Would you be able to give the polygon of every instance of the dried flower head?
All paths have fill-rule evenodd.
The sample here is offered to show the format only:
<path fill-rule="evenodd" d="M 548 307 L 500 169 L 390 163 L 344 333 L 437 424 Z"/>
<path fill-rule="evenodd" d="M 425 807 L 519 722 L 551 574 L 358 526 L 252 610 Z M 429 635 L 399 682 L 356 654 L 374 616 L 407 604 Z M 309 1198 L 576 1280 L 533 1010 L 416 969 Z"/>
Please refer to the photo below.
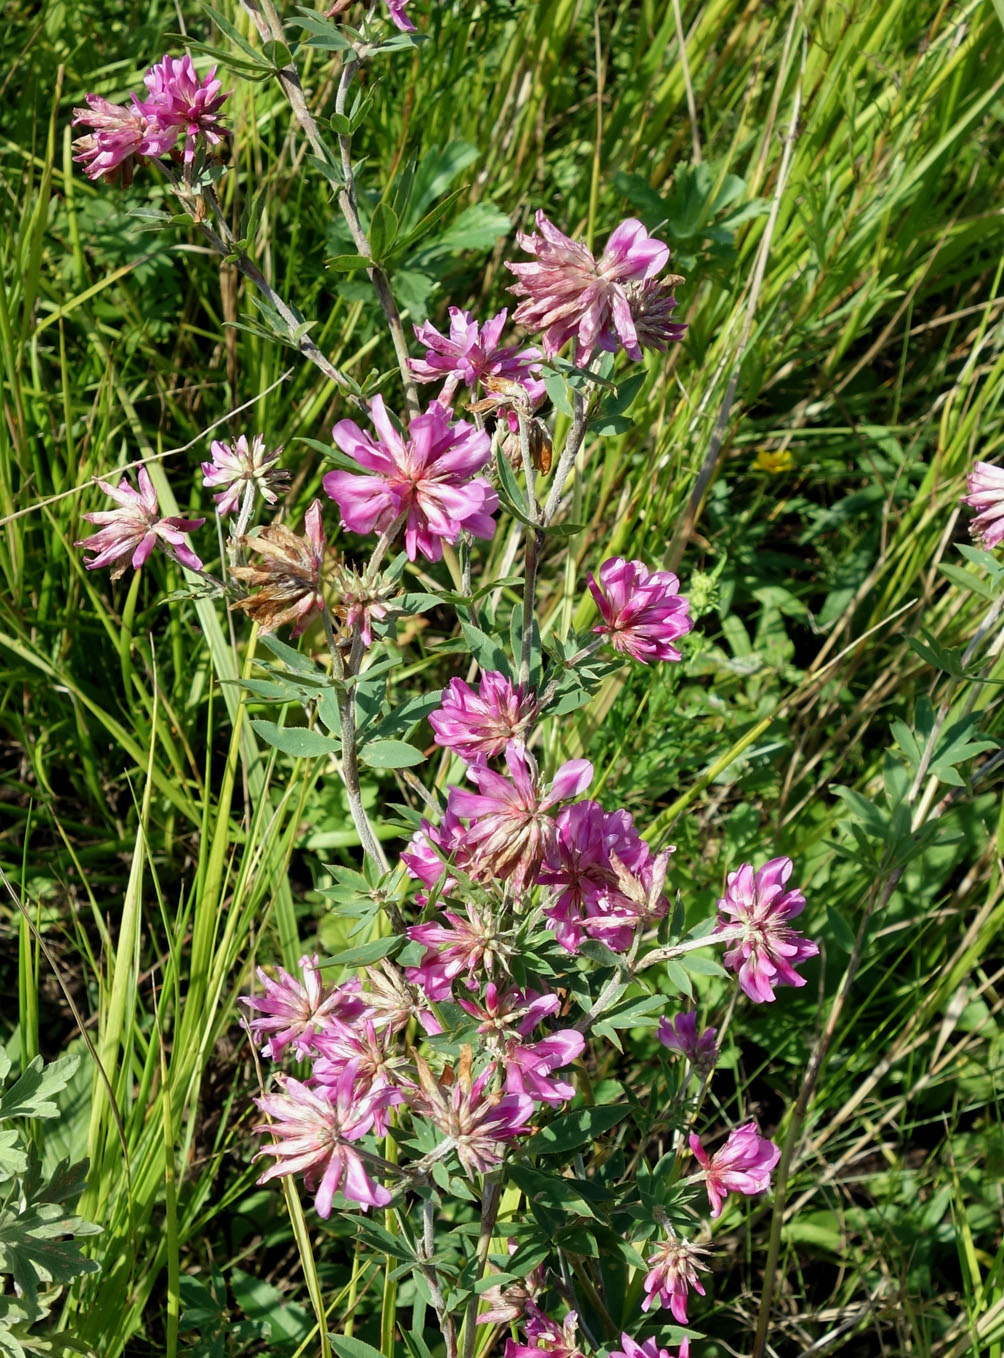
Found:
<path fill-rule="evenodd" d="M 259 553 L 262 559 L 258 564 L 232 568 L 231 574 L 254 591 L 245 598 L 232 602 L 229 608 L 241 610 L 266 633 L 288 623 L 294 623 L 292 636 L 298 636 L 305 630 L 311 612 L 323 610 L 324 604 L 321 583 L 325 551 L 320 502 L 315 500 L 305 515 L 306 534 L 300 537 L 282 524 L 265 526 L 253 537 L 245 539 L 247 548 Z"/>

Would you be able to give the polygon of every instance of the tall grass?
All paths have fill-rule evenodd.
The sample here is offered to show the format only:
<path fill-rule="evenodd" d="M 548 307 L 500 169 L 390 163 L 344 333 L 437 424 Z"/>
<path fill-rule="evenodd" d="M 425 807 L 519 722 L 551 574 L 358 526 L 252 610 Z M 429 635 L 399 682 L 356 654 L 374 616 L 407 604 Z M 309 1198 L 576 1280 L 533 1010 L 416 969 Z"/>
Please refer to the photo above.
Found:
<path fill-rule="evenodd" d="M 846 851 L 848 813 L 833 784 L 879 798 L 895 718 L 914 724 L 922 699 L 959 713 L 971 694 L 910 647 L 924 633 L 949 650 L 967 643 L 987 603 L 956 574 L 962 473 L 1003 446 L 1001 19 L 987 3 L 655 4 L 655 0 L 427 5 L 428 45 L 388 62 L 359 142 L 363 208 L 408 174 L 459 194 L 449 213 L 492 202 L 518 226 L 537 208 L 597 245 L 625 214 L 668 224 L 690 333 L 672 357 L 650 356 L 630 433 L 592 442 L 571 515 L 588 529 L 545 563 L 541 586 L 546 628 L 588 622 L 584 572 L 615 552 L 673 565 L 706 602 L 701 647 L 682 680 L 632 672 L 555 734 L 554 759 L 589 750 L 603 792 L 673 839 L 695 914 L 738 859 L 790 852 L 812 883 L 812 923 L 826 950 L 823 994 L 798 996 L 736 1051 L 733 1081 L 784 1131 L 876 883 L 876 867 Z M 251 293 L 185 233 L 145 233 L 128 211 L 161 195 L 149 176 L 126 193 L 87 183 L 71 165 L 69 117 L 85 91 L 122 96 L 177 32 L 227 47 L 198 9 L 154 4 L 135 17 L 97 1 L 14 10 L 4 31 L 2 147 L 0 517 L 4 866 L 26 914 L 7 911 L 9 1009 L 3 1036 L 19 1059 L 79 1046 L 86 1054 L 66 1117 L 47 1151 L 92 1161 L 82 1214 L 103 1226 L 90 1247 L 102 1270 L 79 1281 L 66 1300 L 61 1325 L 100 1355 L 182 1352 L 186 1311 L 221 1272 L 231 1313 L 274 1318 L 270 1353 L 317 1352 L 311 1309 L 335 1301 L 326 1325 L 379 1335 L 378 1286 L 361 1262 L 347 1281 L 345 1239 L 291 1228 L 274 1195 L 253 1190 L 246 1106 L 255 1079 L 235 1008 L 255 960 L 294 960 L 341 928 L 325 901 L 333 867 L 357 862 L 352 820 L 322 767 L 258 749 L 248 718 L 257 709 L 235 681 L 254 672 L 256 645 L 240 642 L 212 600 L 164 603 L 186 581 L 163 557 L 118 586 L 86 572 L 74 545 L 97 498 L 89 479 L 148 458 L 166 509 L 168 480 L 184 512 L 200 503 L 193 479 L 213 422 L 252 402 L 225 430 L 256 427 L 289 450 L 291 517 L 309 502 L 324 468 L 302 438 L 321 438 L 344 405 L 322 374 L 259 337 Z M 950 809 L 950 837 L 915 857 L 870 924 L 797 1145 L 779 1232 L 771 1352 L 1000 1355 L 1004 1328 L 1000 1210 L 1001 903 L 999 785 L 990 771 Z M 342 247 L 325 181 L 308 167 L 278 86 L 236 79 L 230 115 L 236 136 L 223 202 L 235 225 L 255 200 L 254 257 L 336 365 L 363 382 L 393 365 L 366 290 L 324 266 Z M 431 256 L 394 285 L 414 321 L 458 303 L 485 315 L 504 304 L 511 237 Z M 754 1320 L 771 1220 L 755 1214 L 706 1323 L 711 1354 L 730 1352 Z M 316 52 L 303 65 L 312 100 L 330 109 L 331 70 Z M 446 676 L 416 633 L 409 656 L 435 688 Z M 987 731 L 1001 737 L 995 685 L 975 699 Z M 627 1069 L 644 1085 L 645 1039 L 637 1038 Z M 407 788 L 372 784 L 374 802 L 411 797 Z M 293 1298 L 281 1325 L 273 1288 Z"/>

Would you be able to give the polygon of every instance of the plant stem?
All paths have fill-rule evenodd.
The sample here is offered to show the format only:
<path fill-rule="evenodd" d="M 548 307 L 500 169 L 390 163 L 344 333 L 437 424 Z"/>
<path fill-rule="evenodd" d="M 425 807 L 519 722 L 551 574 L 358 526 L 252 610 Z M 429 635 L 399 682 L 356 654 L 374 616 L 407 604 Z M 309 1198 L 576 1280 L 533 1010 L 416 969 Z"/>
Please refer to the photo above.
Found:
<path fill-rule="evenodd" d="M 559 458 L 551 488 L 544 506 L 541 522 L 545 527 L 551 523 L 557 512 L 564 486 L 584 439 L 587 419 L 587 403 L 585 397 L 576 390 L 573 394 L 573 422 Z"/>
<path fill-rule="evenodd" d="M 372 258 L 372 251 L 358 216 L 351 158 L 351 137 L 347 134 L 338 133 L 342 182 L 337 194 L 339 207 L 348 226 L 358 253 L 369 261 L 367 273 L 382 308 L 396 354 L 409 418 L 418 414 L 420 409 L 416 387 L 408 365 L 408 356 L 401 319 L 386 273 Z M 295 62 L 291 58 L 289 64 L 276 72 L 279 82 L 315 154 L 324 164 L 332 165 L 332 158 L 319 133 L 305 96 Z M 272 0 L 241 0 L 263 39 L 285 44 L 283 27 Z M 343 66 L 336 94 L 335 112 L 344 115 L 347 95 L 359 63 L 359 54 L 353 50 Z"/>
<path fill-rule="evenodd" d="M 481 1221 L 476 1253 L 477 1263 L 475 1282 L 483 1276 L 487 1262 L 491 1239 L 494 1232 L 502 1191 L 501 1179 L 485 1183 L 482 1201 Z M 474 1358 L 477 1331 L 476 1324 L 479 1297 L 473 1293 L 466 1306 L 462 1332 L 463 1342 L 461 1358 Z"/>
<path fill-rule="evenodd" d="M 362 802 L 358 772 L 354 699 L 352 691 L 341 682 L 337 689 L 341 736 L 341 770 L 351 815 L 365 855 L 384 873 L 389 872 L 389 862 L 374 832 Z M 322 615 L 324 630 L 334 665 L 336 678 L 343 681 L 345 669 L 335 635 L 330 611 L 325 603 Z M 359 640 L 358 628 L 353 640 L 353 653 Z"/>
<path fill-rule="evenodd" d="M 435 1270 L 427 1261 L 435 1255 L 434 1206 L 431 1199 L 425 1198 L 422 1204 L 422 1217 L 423 1227 L 422 1238 L 417 1251 L 422 1271 L 429 1288 L 431 1300 L 442 1330 L 445 1344 L 446 1358 L 458 1358 L 456 1329 L 452 1318 L 448 1313 Z"/>

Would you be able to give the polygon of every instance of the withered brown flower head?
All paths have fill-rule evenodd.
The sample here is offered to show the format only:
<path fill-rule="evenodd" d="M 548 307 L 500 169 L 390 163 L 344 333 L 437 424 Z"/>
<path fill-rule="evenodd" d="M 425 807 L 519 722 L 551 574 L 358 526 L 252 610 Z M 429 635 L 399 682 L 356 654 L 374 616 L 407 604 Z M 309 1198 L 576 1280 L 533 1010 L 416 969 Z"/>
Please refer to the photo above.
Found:
<path fill-rule="evenodd" d="M 316 499 L 305 514 L 305 536 L 297 535 L 284 525 L 274 524 L 262 528 L 255 537 L 245 539 L 246 547 L 262 555 L 258 564 L 232 568 L 231 574 L 254 591 L 245 598 L 232 602 L 229 608 L 241 610 L 266 633 L 288 623 L 294 623 L 291 636 L 296 637 L 304 631 L 311 613 L 324 608 L 321 580 L 325 551 L 325 540 L 322 532 L 320 502 Z"/>

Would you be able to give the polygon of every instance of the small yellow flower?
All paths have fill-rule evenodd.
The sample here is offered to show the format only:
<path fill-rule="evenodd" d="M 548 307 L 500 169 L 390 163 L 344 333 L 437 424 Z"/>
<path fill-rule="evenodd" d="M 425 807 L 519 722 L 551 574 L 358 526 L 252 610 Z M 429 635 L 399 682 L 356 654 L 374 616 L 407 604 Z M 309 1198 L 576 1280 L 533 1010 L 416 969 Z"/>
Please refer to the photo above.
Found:
<path fill-rule="evenodd" d="M 755 469 L 772 474 L 777 474 L 791 469 L 794 465 L 794 460 L 790 452 L 785 449 L 774 450 L 766 449 L 760 449 L 757 453 L 753 464 Z"/>

